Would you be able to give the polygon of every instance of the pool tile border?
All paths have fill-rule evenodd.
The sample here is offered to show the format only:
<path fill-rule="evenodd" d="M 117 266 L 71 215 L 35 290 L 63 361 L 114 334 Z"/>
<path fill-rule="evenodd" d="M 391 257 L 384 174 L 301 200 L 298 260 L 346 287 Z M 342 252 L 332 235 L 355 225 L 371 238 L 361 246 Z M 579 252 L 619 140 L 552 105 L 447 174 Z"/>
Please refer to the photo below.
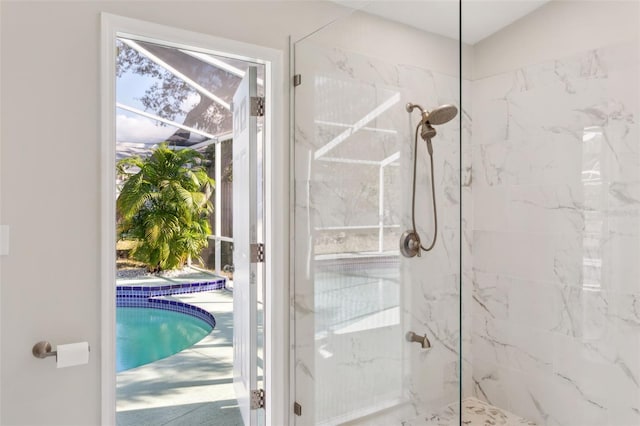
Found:
<path fill-rule="evenodd" d="M 226 278 L 220 277 L 212 280 L 199 282 L 144 286 L 145 285 L 128 286 L 124 285 L 120 286 L 116 286 L 116 307 L 135 307 L 160 309 L 183 313 L 193 316 L 202 320 L 209 325 L 214 328 L 216 323 L 214 316 L 210 313 L 202 308 L 179 301 L 162 298 L 165 296 L 201 292 L 224 289 L 226 284 Z"/>
<path fill-rule="evenodd" d="M 216 290 L 225 288 L 227 278 L 221 277 L 210 280 L 190 283 L 178 283 L 162 285 L 150 285 L 152 286 L 137 285 L 133 286 L 129 285 L 116 286 L 116 298 L 143 297 L 149 298 L 154 297 L 172 295 L 198 292 Z"/>

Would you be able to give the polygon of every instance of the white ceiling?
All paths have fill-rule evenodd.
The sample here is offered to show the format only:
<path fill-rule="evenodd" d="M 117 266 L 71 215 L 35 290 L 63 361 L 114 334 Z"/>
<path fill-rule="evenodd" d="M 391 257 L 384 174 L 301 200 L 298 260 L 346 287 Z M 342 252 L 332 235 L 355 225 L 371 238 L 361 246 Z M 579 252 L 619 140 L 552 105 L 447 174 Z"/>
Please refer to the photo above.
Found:
<path fill-rule="evenodd" d="M 438 34 L 455 39 L 459 39 L 459 0 L 423 0 L 419 1 L 391 0 L 382 1 L 378 0 L 332 0 L 341 5 L 357 9 L 395 21 L 403 23 L 425 31 Z M 531 12 L 551 0 L 462 0 L 462 41 L 467 44 L 473 45 Z"/>

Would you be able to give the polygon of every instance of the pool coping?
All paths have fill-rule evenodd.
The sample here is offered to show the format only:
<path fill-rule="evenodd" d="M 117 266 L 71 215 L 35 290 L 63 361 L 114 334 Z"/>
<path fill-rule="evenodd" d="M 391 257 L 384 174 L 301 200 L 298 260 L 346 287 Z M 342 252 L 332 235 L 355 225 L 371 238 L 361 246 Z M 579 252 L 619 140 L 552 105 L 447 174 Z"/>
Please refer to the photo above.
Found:
<path fill-rule="evenodd" d="M 228 280 L 224 277 L 214 276 L 210 279 L 203 280 L 198 278 L 194 278 L 195 282 L 191 282 L 179 283 L 169 278 L 160 276 L 156 278 L 171 282 L 171 284 L 161 285 L 154 284 L 146 285 L 142 284 L 136 285 L 116 285 L 116 307 L 131 307 L 159 309 L 183 313 L 202 320 L 213 328 L 215 328 L 216 322 L 214 316 L 209 312 L 199 307 L 183 302 L 167 299 L 164 297 L 169 296 L 210 291 L 224 289 Z"/>

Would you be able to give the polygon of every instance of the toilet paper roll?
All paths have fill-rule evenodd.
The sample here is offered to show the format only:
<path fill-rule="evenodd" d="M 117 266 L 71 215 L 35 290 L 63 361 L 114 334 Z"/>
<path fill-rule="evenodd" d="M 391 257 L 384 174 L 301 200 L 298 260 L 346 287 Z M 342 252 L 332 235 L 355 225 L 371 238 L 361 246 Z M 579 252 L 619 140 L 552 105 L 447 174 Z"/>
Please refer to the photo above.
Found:
<path fill-rule="evenodd" d="M 87 364 L 89 360 L 89 346 L 88 342 L 81 342 L 77 343 L 67 344 L 57 346 L 57 368 L 63 368 L 78 365 Z"/>

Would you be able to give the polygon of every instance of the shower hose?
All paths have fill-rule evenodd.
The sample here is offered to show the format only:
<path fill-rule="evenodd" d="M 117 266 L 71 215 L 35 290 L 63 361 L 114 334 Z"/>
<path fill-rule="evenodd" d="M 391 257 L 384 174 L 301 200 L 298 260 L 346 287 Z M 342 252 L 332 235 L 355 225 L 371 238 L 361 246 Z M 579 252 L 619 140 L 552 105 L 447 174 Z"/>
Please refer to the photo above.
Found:
<path fill-rule="evenodd" d="M 431 146 L 431 141 L 430 138 L 427 142 L 430 161 L 431 187 L 433 205 L 434 223 L 434 235 L 431 244 L 425 248 L 420 242 L 420 248 L 424 251 L 430 251 L 435 245 L 437 237 L 438 224 L 437 215 L 435 192 L 433 157 Z M 416 128 L 414 146 L 413 182 L 412 187 L 412 218 L 413 232 L 418 235 L 416 227 L 415 216 L 416 181 L 417 158 L 418 138 L 418 133 L 422 124 L 420 122 Z"/>

